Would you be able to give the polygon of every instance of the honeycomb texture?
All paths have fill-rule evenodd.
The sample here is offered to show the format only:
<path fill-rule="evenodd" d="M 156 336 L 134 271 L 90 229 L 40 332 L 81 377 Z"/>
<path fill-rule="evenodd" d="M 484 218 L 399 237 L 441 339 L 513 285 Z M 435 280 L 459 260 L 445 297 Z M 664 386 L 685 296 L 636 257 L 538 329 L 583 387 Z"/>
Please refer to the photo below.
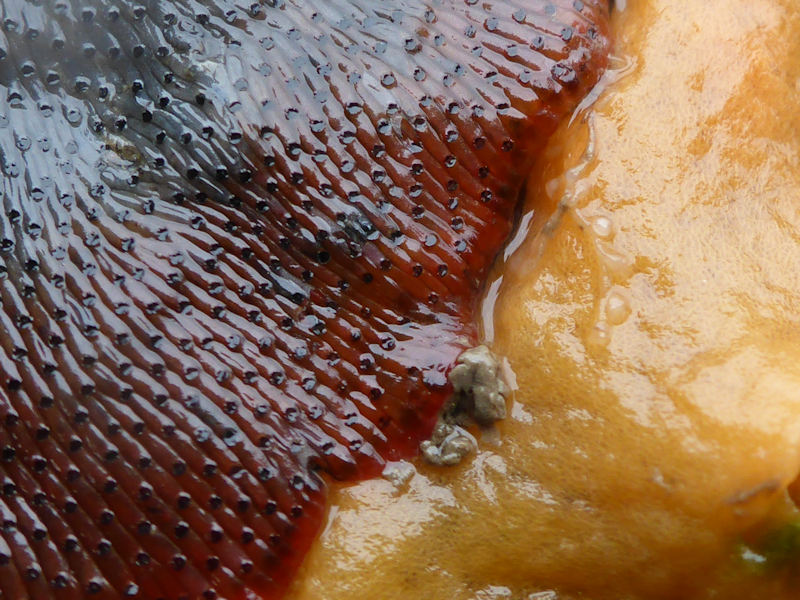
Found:
<path fill-rule="evenodd" d="M 5 0 L 0 6 L 0 597 L 10 600 L 61 598 L 233 599 L 281 597 L 321 524 L 325 500 L 323 475 L 344 480 L 379 474 L 385 460 L 411 455 L 431 428 L 448 391 L 446 374 L 459 353 L 475 342 L 474 306 L 487 270 L 510 230 L 521 181 L 550 133 L 597 81 L 607 59 L 607 1 L 349 0 L 193 1 Z"/>

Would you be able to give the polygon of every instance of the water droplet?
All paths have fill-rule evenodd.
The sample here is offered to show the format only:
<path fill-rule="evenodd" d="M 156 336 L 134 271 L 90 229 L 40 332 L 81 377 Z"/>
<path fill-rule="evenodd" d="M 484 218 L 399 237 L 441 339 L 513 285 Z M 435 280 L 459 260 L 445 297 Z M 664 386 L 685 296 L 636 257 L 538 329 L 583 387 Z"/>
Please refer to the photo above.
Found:
<path fill-rule="evenodd" d="M 606 301 L 605 312 L 609 323 L 613 325 L 618 325 L 624 322 L 631 312 L 630 306 L 626 298 L 621 293 L 614 291 L 607 296 Z"/>
<path fill-rule="evenodd" d="M 598 321 L 589 332 L 587 338 L 587 345 L 602 348 L 607 347 L 610 342 L 611 336 L 611 329 L 608 323 L 604 321 Z"/>
<path fill-rule="evenodd" d="M 594 219 L 591 225 L 592 232 L 598 237 L 602 239 L 607 239 L 611 237 L 613 233 L 613 223 L 608 217 L 601 216 Z"/>

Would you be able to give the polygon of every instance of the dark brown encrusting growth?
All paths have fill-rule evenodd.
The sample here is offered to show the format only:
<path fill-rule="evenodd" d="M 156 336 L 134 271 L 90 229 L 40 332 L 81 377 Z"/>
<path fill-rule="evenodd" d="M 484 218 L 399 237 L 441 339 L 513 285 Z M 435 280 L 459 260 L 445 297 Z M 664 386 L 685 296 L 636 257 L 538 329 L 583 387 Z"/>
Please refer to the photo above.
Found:
<path fill-rule="evenodd" d="M 446 374 L 460 351 L 474 343 L 473 307 L 487 268 L 509 232 L 518 188 L 534 156 L 560 120 L 596 82 L 607 58 L 607 0 L 475 0 L 263 0 L 250 3 L 217 0 L 5 0 L 0 6 L 0 595 L 7 600 L 62 598 L 233 599 L 281 596 L 320 525 L 325 498 L 319 470 L 339 480 L 373 476 L 387 459 L 411 455 L 431 428 L 447 392 Z"/>

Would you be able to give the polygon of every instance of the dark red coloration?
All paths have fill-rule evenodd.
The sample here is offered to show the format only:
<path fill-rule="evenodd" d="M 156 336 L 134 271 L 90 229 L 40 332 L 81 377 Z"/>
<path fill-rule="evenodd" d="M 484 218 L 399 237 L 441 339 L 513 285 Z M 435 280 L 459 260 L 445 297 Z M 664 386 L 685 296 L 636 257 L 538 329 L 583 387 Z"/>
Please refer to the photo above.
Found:
<path fill-rule="evenodd" d="M 320 470 L 339 480 L 374 476 L 387 459 L 411 456 L 431 428 L 448 391 L 446 374 L 460 351 L 475 343 L 474 306 L 488 267 L 508 234 L 521 181 L 549 134 L 596 82 L 607 60 L 607 1 L 477 0 L 269 0 L 245 6 L 232 1 L 156 0 L 139 3 L 5 0 L 0 38 L 0 260 L 0 595 L 4 600 L 137 597 L 146 599 L 280 597 L 320 526 L 325 500 Z"/>

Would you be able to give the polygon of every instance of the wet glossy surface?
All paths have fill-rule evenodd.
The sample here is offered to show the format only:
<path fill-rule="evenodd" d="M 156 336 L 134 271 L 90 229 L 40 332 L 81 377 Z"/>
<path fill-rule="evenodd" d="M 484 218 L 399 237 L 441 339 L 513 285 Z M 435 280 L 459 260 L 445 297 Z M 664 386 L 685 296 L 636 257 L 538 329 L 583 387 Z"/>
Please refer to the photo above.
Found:
<path fill-rule="evenodd" d="M 0 21 L 0 301 L 0 485 L 0 594 L 5 598 L 232 598 L 281 595 L 320 525 L 325 496 L 319 470 L 343 480 L 378 474 L 386 458 L 409 456 L 429 431 L 447 391 L 446 372 L 460 351 L 475 342 L 474 302 L 492 258 L 509 231 L 520 182 L 547 136 L 596 80 L 605 62 L 607 2 L 512 1 L 495 6 L 471 0 L 408 2 L 270 0 L 245 6 L 235 2 L 6 0 Z"/>
<path fill-rule="evenodd" d="M 370 481 L 336 491 L 328 529 L 312 552 L 295 597 L 302 600 L 364 597 L 453 599 L 602 600 L 788 599 L 800 596 L 797 543 L 775 564 L 762 535 L 799 516 L 785 492 L 800 470 L 800 192 L 800 4 L 789 0 L 631 1 L 613 25 L 620 71 L 585 119 L 557 133 L 529 190 L 529 233 L 506 264 L 494 310 L 494 349 L 507 357 L 519 387 L 497 444 L 486 440 L 474 462 L 450 471 L 420 466 L 397 491 L 389 481 Z"/>

